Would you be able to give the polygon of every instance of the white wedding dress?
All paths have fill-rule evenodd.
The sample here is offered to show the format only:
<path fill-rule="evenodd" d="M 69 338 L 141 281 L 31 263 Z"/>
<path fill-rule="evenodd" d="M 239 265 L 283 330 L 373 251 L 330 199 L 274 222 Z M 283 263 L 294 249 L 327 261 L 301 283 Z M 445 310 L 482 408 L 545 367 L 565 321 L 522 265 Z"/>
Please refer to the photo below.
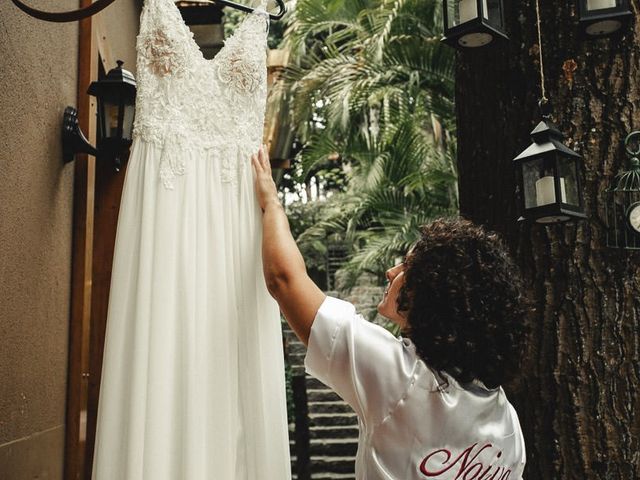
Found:
<path fill-rule="evenodd" d="M 289 480 L 290 468 L 282 344 L 278 306 L 267 292 L 262 272 L 261 251 L 261 213 L 255 196 L 250 158 L 262 142 L 266 97 L 266 40 L 268 20 L 263 8 L 247 16 L 214 60 L 205 60 L 172 0 L 144 0 L 137 40 L 137 68 L 138 88 L 133 141 L 120 208 L 111 284 L 93 466 L 93 480 Z"/>

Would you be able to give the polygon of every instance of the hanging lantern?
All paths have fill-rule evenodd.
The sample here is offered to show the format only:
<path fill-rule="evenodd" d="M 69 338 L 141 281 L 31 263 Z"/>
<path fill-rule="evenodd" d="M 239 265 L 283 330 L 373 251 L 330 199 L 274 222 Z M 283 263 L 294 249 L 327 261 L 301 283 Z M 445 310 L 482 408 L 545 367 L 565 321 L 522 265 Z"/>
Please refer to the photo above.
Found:
<path fill-rule="evenodd" d="M 484 46 L 498 39 L 508 39 L 504 29 L 504 17 L 502 0 L 443 0 L 444 28 L 445 34 L 442 40 L 446 43 L 456 48 L 475 48 Z"/>
<path fill-rule="evenodd" d="M 633 15 L 630 9 L 628 0 L 579 0 L 581 28 L 586 35 L 594 37 L 604 36 L 612 34 L 620 30 L 623 26 Z"/>
<path fill-rule="evenodd" d="M 119 170 L 122 163 L 121 156 L 131 144 L 134 118 L 136 90 L 136 82 L 131 72 L 121 68 L 124 62 L 117 60 L 117 67 L 109 71 L 104 79 L 91 83 L 87 93 L 98 98 L 98 129 L 97 148 L 99 155 L 114 161 L 115 169 Z"/>
<path fill-rule="evenodd" d="M 531 133 L 533 143 L 514 160 L 519 178 L 519 187 L 522 197 L 523 216 L 519 220 L 532 220 L 544 224 L 558 223 L 584 218 L 581 178 L 583 164 L 581 156 L 567 147 L 562 143 L 563 135 L 546 116 Z"/>
<path fill-rule="evenodd" d="M 626 150 L 630 157 L 629 170 L 618 174 L 606 192 L 606 200 L 605 204 L 607 223 L 607 246 L 614 248 L 620 248 L 632 250 L 640 249 L 640 158 L 640 144 L 634 149 L 630 148 L 631 139 L 640 140 L 640 132 L 636 131 L 629 135 L 625 141 Z"/>

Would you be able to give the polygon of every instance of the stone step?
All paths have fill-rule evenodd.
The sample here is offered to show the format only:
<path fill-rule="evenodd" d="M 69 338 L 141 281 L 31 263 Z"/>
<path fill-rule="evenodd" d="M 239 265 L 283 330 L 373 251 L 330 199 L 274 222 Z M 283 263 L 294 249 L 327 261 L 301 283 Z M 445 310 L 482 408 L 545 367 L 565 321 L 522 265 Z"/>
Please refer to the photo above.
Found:
<path fill-rule="evenodd" d="M 359 435 L 359 431 L 358 426 L 344 425 L 342 426 L 317 426 L 309 428 L 309 434 L 311 439 L 327 439 L 350 438 L 357 439 Z"/>
<path fill-rule="evenodd" d="M 354 473 L 318 473 L 310 475 L 312 480 L 355 480 Z"/>
<path fill-rule="evenodd" d="M 305 374 L 305 370 L 304 365 L 297 365 L 292 363 L 290 366 L 291 366 L 291 374 L 294 376 L 302 376 Z"/>
<path fill-rule="evenodd" d="M 310 402 L 308 402 L 308 411 L 311 413 L 350 413 L 354 411 L 348 404 L 341 400 L 336 401 Z"/>
<path fill-rule="evenodd" d="M 306 379 L 309 419 L 311 475 L 312 480 L 355 480 L 355 459 L 358 443 L 358 424 L 357 417 L 351 408 L 333 391 L 318 380 L 305 373 L 304 366 L 304 360 L 307 349 L 296 337 L 288 327 L 283 329 L 287 344 L 288 361 L 292 368 L 292 375 L 304 375 Z M 296 471 L 296 458 L 295 443 L 293 439 L 295 433 L 292 427 L 290 445 L 292 472 Z M 295 474 L 291 477 L 295 479 Z"/>
<path fill-rule="evenodd" d="M 309 375 L 306 375 L 306 383 L 307 389 L 329 389 L 330 391 L 330 388 L 321 382 L 317 379 Z"/>
<path fill-rule="evenodd" d="M 356 456 L 358 445 L 357 439 L 329 439 L 331 440 L 323 439 L 315 439 L 311 441 L 310 452 L 312 459 L 318 456 L 325 457 L 345 457 Z"/>
<path fill-rule="evenodd" d="M 326 401 L 330 402 L 339 401 L 343 401 L 336 393 L 331 390 L 327 388 L 319 389 L 315 389 L 307 388 L 307 397 L 309 402 L 321 402 Z"/>
<path fill-rule="evenodd" d="M 296 354 L 301 354 L 306 355 L 307 349 L 302 342 L 298 341 L 290 341 L 288 344 L 288 351 L 289 355 Z"/>
<path fill-rule="evenodd" d="M 311 472 L 314 473 L 331 474 L 335 473 L 348 474 L 353 474 L 355 470 L 355 457 L 348 456 L 346 457 L 328 457 L 311 457 Z"/>
<path fill-rule="evenodd" d="M 322 426 L 336 426 L 340 425 L 357 426 L 358 424 L 356 413 L 309 413 L 309 427 Z"/>
<path fill-rule="evenodd" d="M 287 345 L 290 345 L 299 342 L 299 340 L 295 334 L 293 332 L 289 331 L 284 331 L 283 333 L 283 337 Z"/>
<path fill-rule="evenodd" d="M 303 365 L 305 360 L 306 352 L 300 352 L 294 353 L 290 351 L 289 356 L 288 354 L 288 359 L 291 365 L 292 364 Z"/>

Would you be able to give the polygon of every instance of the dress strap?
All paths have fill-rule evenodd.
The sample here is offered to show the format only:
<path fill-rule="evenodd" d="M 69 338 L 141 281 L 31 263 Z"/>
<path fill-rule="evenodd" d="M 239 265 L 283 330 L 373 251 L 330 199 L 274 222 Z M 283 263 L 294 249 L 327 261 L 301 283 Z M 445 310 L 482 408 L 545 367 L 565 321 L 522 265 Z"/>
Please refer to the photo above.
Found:
<path fill-rule="evenodd" d="M 260 0 L 258 6 L 254 9 L 253 13 L 263 17 L 266 19 L 266 34 L 268 35 L 270 24 L 270 18 L 269 14 L 266 9 L 268 4 L 268 0 Z"/>

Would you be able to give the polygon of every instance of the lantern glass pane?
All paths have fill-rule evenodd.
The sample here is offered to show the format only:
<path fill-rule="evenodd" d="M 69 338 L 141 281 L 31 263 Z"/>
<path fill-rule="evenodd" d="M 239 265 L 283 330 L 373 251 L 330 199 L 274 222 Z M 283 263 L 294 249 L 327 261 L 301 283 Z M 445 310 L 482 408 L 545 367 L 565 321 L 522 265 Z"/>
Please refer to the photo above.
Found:
<path fill-rule="evenodd" d="M 117 131 L 118 121 L 118 117 L 119 105 L 116 103 L 106 102 L 105 100 L 104 105 L 104 119 L 105 131 L 104 129 L 105 138 L 112 138 L 117 137 L 118 133 Z"/>
<path fill-rule="evenodd" d="M 544 174 L 544 161 L 543 157 L 539 157 L 530 159 L 522 163 L 522 174 L 525 205 L 525 209 L 536 208 L 538 205 L 536 188 L 539 181 Z"/>
<path fill-rule="evenodd" d="M 558 174 L 560 178 L 561 186 L 563 186 L 563 202 L 570 205 L 578 207 L 580 203 L 578 188 L 578 167 L 576 159 L 567 157 L 559 157 L 558 162 Z"/>
<path fill-rule="evenodd" d="M 503 25 L 502 0 L 484 0 L 484 15 L 486 20 L 492 25 L 498 28 L 502 29 Z"/>
<path fill-rule="evenodd" d="M 599 10 L 614 8 L 617 6 L 617 0 L 586 0 L 587 8 L 588 12 Z"/>
<path fill-rule="evenodd" d="M 536 192 L 536 206 L 542 206 L 557 203 L 555 176 L 555 154 L 547 154 L 543 159 L 542 167 L 540 170 L 538 179 L 535 186 Z M 562 198 L 565 198 L 564 188 L 563 182 L 560 182 L 560 186 L 562 193 Z"/>
<path fill-rule="evenodd" d="M 456 26 L 478 18 L 478 0 L 451 0 L 447 3 L 448 9 L 448 29 Z M 487 0 L 482 0 L 486 5 Z"/>
<path fill-rule="evenodd" d="M 124 108 L 123 131 L 122 135 L 124 139 L 131 140 L 132 136 L 133 125 L 135 109 L 134 105 L 125 105 Z"/>
<path fill-rule="evenodd" d="M 97 109 L 98 109 L 97 116 L 97 139 L 98 141 L 105 137 L 104 132 L 104 117 L 105 119 L 103 108 L 103 103 L 99 98 L 97 104 L 98 102 Z"/>

